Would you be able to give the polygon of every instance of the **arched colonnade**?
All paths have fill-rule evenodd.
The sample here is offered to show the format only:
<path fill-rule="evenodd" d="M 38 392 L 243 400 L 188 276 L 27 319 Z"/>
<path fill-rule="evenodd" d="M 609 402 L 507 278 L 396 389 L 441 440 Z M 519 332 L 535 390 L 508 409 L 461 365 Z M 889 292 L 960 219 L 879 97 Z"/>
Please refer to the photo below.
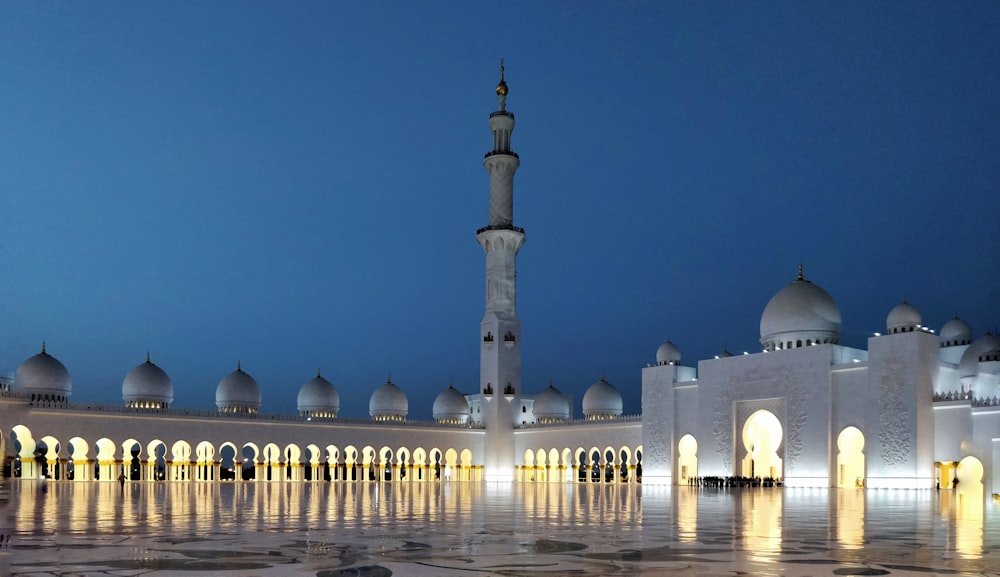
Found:
<path fill-rule="evenodd" d="M 227 441 L 217 444 L 206 441 L 193 443 L 183 440 L 168 442 L 161 439 L 142 441 L 132 438 L 116 441 L 103 437 L 92 442 L 77 436 L 63 440 L 48 435 L 35 439 L 30 429 L 18 424 L 2 439 L 5 473 L 8 477 L 79 481 L 127 479 L 137 481 L 350 481 L 377 480 L 431 481 L 440 480 L 481 480 L 481 466 L 473 464 L 472 450 L 459 447 L 396 447 L 353 444 L 342 445 L 292 444 L 285 445 Z"/>
<path fill-rule="evenodd" d="M 548 448 L 526 449 L 523 454 L 523 465 L 518 465 L 516 480 L 524 482 L 630 483 L 641 483 L 642 469 L 642 447 L 616 447 L 608 446 L 602 447 L 593 446 L 589 448 L 579 447 L 575 449 L 565 448 Z"/>

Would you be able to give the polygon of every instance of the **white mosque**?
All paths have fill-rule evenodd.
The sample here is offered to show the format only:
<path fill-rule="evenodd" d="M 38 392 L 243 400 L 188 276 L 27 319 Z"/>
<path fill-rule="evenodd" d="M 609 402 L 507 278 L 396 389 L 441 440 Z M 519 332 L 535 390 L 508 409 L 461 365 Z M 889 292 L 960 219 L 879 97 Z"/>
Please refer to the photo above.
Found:
<path fill-rule="evenodd" d="M 520 322 L 516 313 L 516 257 L 526 238 L 513 219 L 513 181 L 520 162 L 510 143 L 516 117 L 506 109 L 507 88 L 501 66 L 497 110 L 488 117 L 494 144 L 483 160 L 490 177 L 490 221 L 476 233 L 486 255 L 485 314 L 481 322 L 480 384 L 474 393 L 445 388 L 433 402 L 433 422 L 407 421 L 409 402 L 404 391 L 389 379 L 371 394 L 368 419 L 343 419 L 337 389 L 319 373 L 299 389 L 297 415 L 266 414 L 258 383 L 239 366 L 217 384 L 215 410 L 173 408 L 173 386 L 168 375 L 148 358 L 129 372 L 122 383 L 123 404 L 111 406 L 73 402 L 70 372 L 44 349 L 19 365 L 13 381 L 0 387 L 0 446 L 6 477 L 84 482 L 117 480 L 120 475 L 136 480 L 267 482 L 452 481 L 685 484 L 698 477 L 767 478 L 788 486 L 951 489 L 956 479 L 963 498 L 977 500 L 1000 489 L 1000 337 L 988 333 L 976 339 L 969 324 L 955 317 L 936 332 L 924 325 L 919 310 L 904 302 L 888 312 L 885 332 L 868 338 L 867 350 L 840 346 L 841 313 L 833 297 L 800 273 L 765 305 L 760 322 L 761 353 L 720 356 L 685 366 L 679 348 L 668 340 L 642 372 L 642 414 L 623 416 L 622 396 L 602 376 L 582 397 L 582 419 L 572 419 L 571 399 L 551 386 L 533 395 L 522 391 Z"/>

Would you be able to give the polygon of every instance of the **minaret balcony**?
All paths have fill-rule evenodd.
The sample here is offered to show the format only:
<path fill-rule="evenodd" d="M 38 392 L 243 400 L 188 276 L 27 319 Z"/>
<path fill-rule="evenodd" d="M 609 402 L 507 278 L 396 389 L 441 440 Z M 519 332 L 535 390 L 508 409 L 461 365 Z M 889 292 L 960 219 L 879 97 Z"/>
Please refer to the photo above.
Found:
<path fill-rule="evenodd" d="M 505 110 L 500 110 L 493 112 L 490 114 L 490 118 L 491 118 L 499 116 L 505 116 L 509 117 L 513 119 L 514 118 L 514 114 Z"/>
<path fill-rule="evenodd" d="M 520 159 L 517 153 L 513 151 L 491 151 L 484 154 L 484 158 L 488 158 L 492 156 L 503 155 L 511 156 Z"/>
<path fill-rule="evenodd" d="M 500 225 L 490 225 L 477 229 L 477 235 L 487 231 L 496 230 L 507 230 L 516 232 L 522 234 L 526 233 L 523 228 L 515 226 L 511 224 L 502 224 Z"/>

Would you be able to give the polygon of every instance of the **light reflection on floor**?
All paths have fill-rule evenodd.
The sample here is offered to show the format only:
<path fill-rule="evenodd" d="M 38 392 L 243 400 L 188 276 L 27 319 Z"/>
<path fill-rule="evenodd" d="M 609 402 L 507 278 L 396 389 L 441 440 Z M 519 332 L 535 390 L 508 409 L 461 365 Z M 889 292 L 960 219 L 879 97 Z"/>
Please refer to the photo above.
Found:
<path fill-rule="evenodd" d="M 50 483 L 46 492 L 34 481 L 11 484 L 10 501 L 0 501 L 4 511 L 0 534 L 11 534 L 9 543 L 0 544 L 0 575 L 139 575 L 155 577 L 188 574 L 279 576 L 545 576 L 634 575 L 729 576 L 741 574 L 822 577 L 840 575 L 1000 575 L 1000 505 L 989 499 L 976 511 L 961 510 L 952 491 L 709 489 L 625 485 L 501 484 L 467 483 L 128 483 L 123 491 L 117 483 Z"/>

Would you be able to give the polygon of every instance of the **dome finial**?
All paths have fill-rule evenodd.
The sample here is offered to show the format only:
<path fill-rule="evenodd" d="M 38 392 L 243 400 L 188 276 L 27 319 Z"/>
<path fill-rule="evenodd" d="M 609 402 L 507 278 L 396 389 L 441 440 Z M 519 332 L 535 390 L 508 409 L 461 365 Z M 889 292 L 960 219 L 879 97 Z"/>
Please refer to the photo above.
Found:
<path fill-rule="evenodd" d="M 145 360 L 146 364 L 152 364 L 151 361 L 150 357 L 150 353 L 147 349 L 146 362 Z"/>
<path fill-rule="evenodd" d="M 237 366 L 237 371 L 241 371 L 241 361 L 242 360 L 238 359 Z"/>
<path fill-rule="evenodd" d="M 498 97 L 499 109 L 501 111 L 505 111 L 505 103 L 508 92 L 508 88 L 505 81 L 505 77 L 504 73 L 505 71 L 503 58 L 501 58 L 500 73 L 500 80 L 496 88 L 496 93 Z"/>
<path fill-rule="evenodd" d="M 43 354 L 47 354 L 46 351 L 46 344 L 44 340 L 43 340 L 41 348 L 41 353 Z"/>
<path fill-rule="evenodd" d="M 602 370 L 600 374 L 600 381 L 605 381 L 605 374 L 603 370 Z"/>
<path fill-rule="evenodd" d="M 803 266 L 801 262 L 800 262 L 798 266 L 798 272 L 796 281 L 801 282 L 805 280 L 803 274 Z"/>
<path fill-rule="evenodd" d="M 321 377 L 321 369 L 319 368 L 317 368 L 317 377 Z"/>

